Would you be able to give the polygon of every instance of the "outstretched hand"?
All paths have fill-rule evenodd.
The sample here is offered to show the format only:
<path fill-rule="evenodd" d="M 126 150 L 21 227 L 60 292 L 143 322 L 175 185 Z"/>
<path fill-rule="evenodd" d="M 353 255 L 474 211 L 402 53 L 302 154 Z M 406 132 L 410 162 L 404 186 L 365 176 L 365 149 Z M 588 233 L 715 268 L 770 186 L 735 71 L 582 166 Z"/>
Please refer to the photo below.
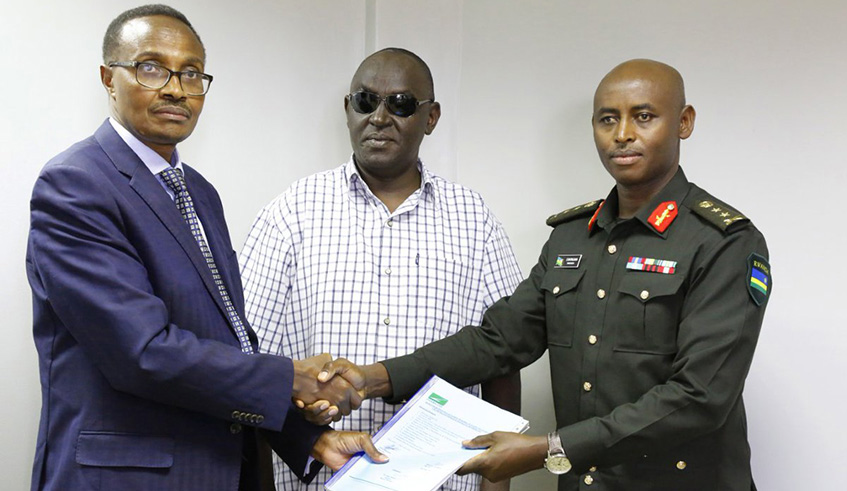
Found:
<path fill-rule="evenodd" d="M 544 461 L 547 454 L 547 441 L 545 436 L 529 436 L 516 433 L 504 432 L 494 432 L 463 442 L 463 446 L 467 448 L 486 448 L 486 451 L 470 459 L 457 472 L 458 476 L 476 472 L 494 483 L 506 479 L 543 467 Z"/>
<path fill-rule="evenodd" d="M 362 399 L 391 395 L 391 387 L 387 372 L 384 366 L 379 363 L 362 366 L 357 365 L 344 358 L 339 358 L 324 364 L 317 376 L 317 381 L 322 384 L 342 383 L 349 384 Z M 332 421 L 338 421 L 345 414 L 328 400 L 317 400 L 312 402 L 295 399 L 295 403 L 301 410 L 307 420 L 315 424 L 327 424 Z"/>

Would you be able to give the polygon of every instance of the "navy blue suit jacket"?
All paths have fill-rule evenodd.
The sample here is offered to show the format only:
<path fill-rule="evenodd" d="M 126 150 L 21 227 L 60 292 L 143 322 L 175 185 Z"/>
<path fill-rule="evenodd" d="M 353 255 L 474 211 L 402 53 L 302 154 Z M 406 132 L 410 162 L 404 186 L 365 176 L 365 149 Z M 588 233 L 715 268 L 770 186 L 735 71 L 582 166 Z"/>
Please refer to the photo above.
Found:
<path fill-rule="evenodd" d="M 309 451 L 323 429 L 306 423 L 290 405 L 293 369 L 290 359 L 262 354 L 244 355 L 225 314 L 223 303 L 198 246 L 176 206 L 156 178 L 106 121 L 91 138 L 81 141 L 51 160 L 43 169 L 35 185 L 31 202 L 31 221 L 26 266 L 33 295 L 34 335 L 38 354 L 43 401 L 32 481 L 32 489 L 185 490 L 237 490 L 245 442 L 252 442 L 254 427 L 267 430 L 275 449 L 293 469 L 305 469 Z M 237 263 L 217 191 L 199 173 L 185 165 L 185 177 L 220 272 L 237 309 L 243 314 L 243 298 Z"/>

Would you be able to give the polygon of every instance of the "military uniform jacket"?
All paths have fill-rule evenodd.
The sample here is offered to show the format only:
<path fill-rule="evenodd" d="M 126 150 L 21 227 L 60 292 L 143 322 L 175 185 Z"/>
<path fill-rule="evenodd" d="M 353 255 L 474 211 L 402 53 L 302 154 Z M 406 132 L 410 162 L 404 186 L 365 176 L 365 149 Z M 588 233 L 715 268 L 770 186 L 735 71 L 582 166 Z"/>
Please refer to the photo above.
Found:
<path fill-rule="evenodd" d="M 549 218 L 554 228 L 536 266 L 512 296 L 503 299 L 488 309 L 481 329 L 466 329 L 404 357 L 386 361 L 396 400 L 409 395 L 434 373 L 460 386 L 518 370 L 548 351 L 558 431 L 574 470 L 560 477 L 558 490 L 749 490 L 753 487 L 742 390 L 753 357 L 767 300 L 772 288 L 767 248 L 763 236 L 745 217 L 688 181 L 681 169 L 659 194 L 632 219 L 618 220 L 616 190 L 605 200 L 576 207 Z"/>

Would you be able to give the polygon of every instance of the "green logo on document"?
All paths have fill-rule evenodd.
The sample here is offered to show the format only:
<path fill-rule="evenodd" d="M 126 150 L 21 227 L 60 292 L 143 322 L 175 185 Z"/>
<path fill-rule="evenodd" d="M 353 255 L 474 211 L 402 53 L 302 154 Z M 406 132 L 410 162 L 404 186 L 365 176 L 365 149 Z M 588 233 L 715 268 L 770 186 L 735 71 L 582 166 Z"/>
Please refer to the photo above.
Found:
<path fill-rule="evenodd" d="M 431 393 L 428 398 L 430 400 L 442 406 L 443 406 L 449 401 L 435 393 Z"/>

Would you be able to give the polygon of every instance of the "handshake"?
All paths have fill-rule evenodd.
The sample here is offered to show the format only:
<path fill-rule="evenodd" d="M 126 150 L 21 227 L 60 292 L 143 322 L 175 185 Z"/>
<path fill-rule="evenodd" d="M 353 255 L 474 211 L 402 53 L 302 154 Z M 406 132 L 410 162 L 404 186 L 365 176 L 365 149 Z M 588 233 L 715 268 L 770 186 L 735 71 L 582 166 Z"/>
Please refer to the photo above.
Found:
<path fill-rule="evenodd" d="M 331 355 L 325 353 L 301 360 L 293 360 L 294 368 L 292 399 L 308 421 L 314 424 L 322 425 L 339 420 L 361 406 L 363 399 L 388 396 L 392 393 L 387 372 L 380 363 L 363 366 L 358 366 L 343 358 L 332 360 Z"/>

